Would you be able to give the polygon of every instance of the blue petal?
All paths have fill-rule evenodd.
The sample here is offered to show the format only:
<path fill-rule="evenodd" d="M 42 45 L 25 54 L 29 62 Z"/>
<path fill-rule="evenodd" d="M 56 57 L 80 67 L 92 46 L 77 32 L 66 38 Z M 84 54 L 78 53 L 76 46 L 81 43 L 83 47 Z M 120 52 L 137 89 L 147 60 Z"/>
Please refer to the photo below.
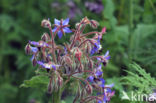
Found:
<path fill-rule="evenodd" d="M 106 85 L 106 87 L 112 88 L 114 85 L 114 83 L 113 83 L 109 85 Z"/>
<path fill-rule="evenodd" d="M 67 54 L 67 49 L 68 48 L 64 47 L 65 54 Z"/>
<path fill-rule="evenodd" d="M 59 20 L 55 18 L 54 21 L 56 25 L 60 25 L 60 21 Z"/>
<path fill-rule="evenodd" d="M 110 58 L 110 56 L 108 56 L 104 59 L 109 60 Z"/>
<path fill-rule="evenodd" d="M 63 34 L 62 31 L 58 31 L 58 37 L 61 38 Z"/>
<path fill-rule="evenodd" d="M 39 50 L 38 49 L 37 47 L 31 47 L 32 52 L 35 53 Z"/>
<path fill-rule="evenodd" d="M 101 70 L 102 66 L 101 63 L 97 68 L 97 70 Z"/>
<path fill-rule="evenodd" d="M 109 51 L 107 51 L 104 56 L 105 57 L 109 55 Z"/>
<path fill-rule="evenodd" d="M 63 25 L 68 25 L 69 21 L 69 18 L 68 18 L 63 21 Z"/>
<path fill-rule="evenodd" d="M 56 70 L 56 66 L 54 65 L 52 65 L 52 67 L 55 71 Z"/>
<path fill-rule="evenodd" d="M 99 86 L 104 87 L 105 83 L 105 80 L 102 78 L 100 78 L 100 81 L 103 83 Z"/>
<path fill-rule="evenodd" d="M 31 61 L 34 59 L 35 55 L 36 54 L 34 54 L 31 59 Z"/>
<path fill-rule="evenodd" d="M 57 27 L 54 27 L 54 29 L 52 29 L 52 32 L 55 32 L 57 29 Z"/>
<path fill-rule="evenodd" d="M 65 33 L 71 33 L 72 32 L 68 27 L 64 27 L 63 30 Z"/>
<path fill-rule="evenodd" d="M 40 61 L 37 61 L 37 63 L 43 67 L 44 67 L 44 63 Z"/>
<path fill-rule="evenodd" d="M 94 81 L 94 77 L 93 76 L 89 76 L 88 79 L 89 82 L 93 82 Z"/>
<path fill-rule="evenodd" d="M 98 77 L 101 76 L 103 72 L 102 71 L 98 71 L 94 74 Z"/>
<path fill-rule="evenodd" d="M 98 100 L 98 103 L 104 103 L 100 100 Z"/>
<path fill-rule="evenodd" d="M 110 88 L 107 88 L 107 91 L 105 92 L 110 93 L 112 92 Z"/>
<path fill-rule="evenodd" d="M 32 45 L 38 46 L 39 44 L 39 42 L 31 41 L 28 42 Z"/>

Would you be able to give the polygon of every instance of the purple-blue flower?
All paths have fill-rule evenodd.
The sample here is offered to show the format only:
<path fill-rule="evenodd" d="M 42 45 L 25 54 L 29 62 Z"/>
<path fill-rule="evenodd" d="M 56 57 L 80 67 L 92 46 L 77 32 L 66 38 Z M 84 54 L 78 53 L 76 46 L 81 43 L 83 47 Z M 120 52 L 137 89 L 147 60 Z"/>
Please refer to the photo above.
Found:
<path fill-rule="evenodd" d="M 109 52 L 108 50 L 103 57 L 104 58 L 107 60 L 109 60 L 110 59 Z"/>
<path fill-rule="evenodd" d="M 91 55 L 92 55 L 102 48 L 100 44 L 100 38 L 98 36 L 98 39 L 96 43 L 94 43 L 94 47 L 91 49 Z"/>
<path fill-rule="evenodd" d="M 66 24 L 67 26 L 69 22 L 69 18 L 66 19 L 62 21 L 61 21 L 57 19 L 54 20 L 56 26 L 57 24 L 57 27 L 53 27 L 55 28 L 51 31 L 55 32 L 56 31 L 58 27 L 60 27 L 57 33 L 59 38 L 61 38 L 64 32 L 65 33 L 71 33 L 72 31 L 67 27 L 65 27 Z"/>
<path fill-rule="evenodd" d="M 104 56 L 97 57 L 97 59 L 101 64 L 102 62 L 104 66 L 105 66 L 110 58 L 109 53 L 109 51 L 107 51 Z"/>
<path fill-rule="evenodd" d="M 105 80 L 102 78 L 98 79 L 100 80 L 101 84 L 98 86 L 103 87 L 105 86 Z"/>
<path fill-rule="evenodd" d="M 94 81 L 94 76 L 90 76 L 86 79 L 90 82 L 93 83 Z"/>
<path fill-rule="evenodd" d="M 38 49 L 37 47 L 31 47 L 31 51 L 34 53 L 37 53 Z"/>
<path fill-rule="evenodd" d="M 33 41 L 29 41 L 30 44 L 35 46 L 42 47 L 49 47 L 49 44 L 45 43 L 47 42 L 39 41 L 40 42 Z"/>
<path fill-rule="evenodd" d="M 44 63 L 40 61 L 38 61 L 36 62 L 44 68 L 48 69 L 52 69 L 53 68 L 55 70 L 57 70 L 55 69 L 61 65 L 54 65 L 50 63 Z"/>

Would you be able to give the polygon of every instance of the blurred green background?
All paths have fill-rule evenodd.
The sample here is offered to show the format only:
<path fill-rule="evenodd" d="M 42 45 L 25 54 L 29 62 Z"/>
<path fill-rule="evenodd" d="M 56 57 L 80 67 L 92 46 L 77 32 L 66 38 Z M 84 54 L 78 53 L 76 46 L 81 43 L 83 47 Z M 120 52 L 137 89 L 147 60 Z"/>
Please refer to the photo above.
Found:
<path fill-rule="evenodd" d="M 75 27 L 75 23 L 80 21 L 84 17 L 86 16 L 90 19 L 94 19 L 98 21 L 100 25 L 98 29 L 100 31 L 104 26 L 107 27 L 107 34 L 103 38 L 102 42 L 103 48 L 102 54 L 108 50 L 110 51 L 111 59 L 108 65 L 104 70 L 104 77 L 108 84 L 114 82 L 115 84 L 116 95 L 112 99 L 111 103 L 128 103 L 128 101 L 121 101 L 121 92 L 124 88 L 120 81 L 121 78 L 128 74 L 123 70 L 131 70 L 128 65 L 133 62 L 135 62 L 145 69 L 146 72 L 150 73 L 152 77 L 156 78 L 156 48 L 156 0 L 0 0 L 0 103 L 48 103 L 49 99 L 49 95 L 39 89 L 25 88 L 20 88 L 20 86 L 24 80 L 29 80 L 33 75 L 34 77 L 36 68 L 31 65 L 30 56 L 26 55 L 24 50 L 25 46 L 29 40 L 38 41 L 43 33 L 48 30 L 41 27 L 41 21 L 45 18 L 50 18 L 50 21 L 53 23 L 54 18 L 60 19 L 62 18 L 64 19 L 68 17 L 70 18 L 70 24 L 73 29 Z M 72 98 L 74 94 L 70 94 L 70 92 L 66 92 L 64 99 L 64 103 L 71 103 L 69 98 Z M 70 35 L 65 35 L 67 36 L 60 40 L 56 39 L 58 44 L 64 41 L 67 41 Z M 93 30 L 88 27 L 85 31 L 87 32 Z"/>

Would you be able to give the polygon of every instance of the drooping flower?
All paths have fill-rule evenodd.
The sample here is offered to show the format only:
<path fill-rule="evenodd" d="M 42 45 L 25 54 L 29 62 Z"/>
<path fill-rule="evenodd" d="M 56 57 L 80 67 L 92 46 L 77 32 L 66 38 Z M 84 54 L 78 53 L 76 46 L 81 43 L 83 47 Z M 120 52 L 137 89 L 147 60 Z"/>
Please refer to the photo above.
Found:
<path fill-rule="evenodd" d="M 51 31 L 55 32 L 58 28 L 59 29 L 57 33 L 59 38 L 61 38 L 64 33 L 71 33 L 72 31 L 67 27 L 65 26 L 67 26 L 69 22 L 69 18 L 66 19 L 62 21 L 62 20 L 55 19 L 54 21 L 56 26 L 57 25 L 57 27 L 56 27 Z"/>
<path fill-rule="evenodd" d="M 102 47 L 100 43 L 100 39 L 99 37 L 96 43 L 94 43 L 94 46 L 91 50 L 91 55 L 92 55 L 100 50 Z"/>
<path fill-rule="evenodd" d="M 105 66 L 110 58 L 109 53 L 109 51 L 107 51 L 104 56 L 97 57 L 97 59 L 101 64 L 102 62 L 104 66 Z"/>
<path fill-rule="evenodd" d="M 50 47 L 49 44 L 45 43 L 47 42 L 41 41 L 37 42 L 33 41 L 29 41 L 30 44 L 38 47 Z"/>
<path fill-rule="evenodd" d="M 36 62 L 44 68 L 48 69 L 52 69 L 57 70 L 55 69 L 61 65 L 55 65 L 50 62 L 51 63 L 44 63 L 40 61 L 38 61 Z"/>

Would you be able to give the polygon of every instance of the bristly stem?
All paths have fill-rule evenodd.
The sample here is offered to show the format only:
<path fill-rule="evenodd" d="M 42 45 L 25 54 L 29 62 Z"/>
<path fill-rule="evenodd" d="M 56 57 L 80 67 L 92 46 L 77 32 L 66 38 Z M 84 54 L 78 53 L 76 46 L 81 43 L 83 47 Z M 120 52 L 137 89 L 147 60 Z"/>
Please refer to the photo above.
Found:
<path fill-rule="evenodd" d="M 94 43 L 89 39 L 88 39 L 84 41 L 77 47 L 81 47 L 84 43 L 88 41 L 92 44 L 94 45 Z"/>
<path fill-rule="evenodd" d="M 100 32 L 92 31 L 94 32 L 90 32 L 85 34 L 81 36 L 81 38 L 94 34 L 98 33 Z"/>
<path fill-rule="evenodd" d="M 56 61 L 55 48 L 54 41 L 54 37 L 51 26 L 49 25 L 50 34 L 51 34 L 52 47 L 52 56 L 55 63 L 58 61 Z"/>

